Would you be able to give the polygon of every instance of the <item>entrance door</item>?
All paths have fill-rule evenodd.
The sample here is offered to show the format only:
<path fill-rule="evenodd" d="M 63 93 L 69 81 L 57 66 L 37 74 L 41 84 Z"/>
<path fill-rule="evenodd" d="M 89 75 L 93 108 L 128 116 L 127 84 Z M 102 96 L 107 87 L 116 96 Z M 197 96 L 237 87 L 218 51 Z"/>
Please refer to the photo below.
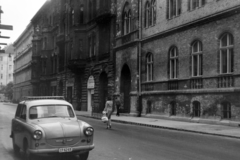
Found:
<path fill-rule="evenodd" d="M 101 73 L 100 77 L 99 86 L 99 100 L 100 104 L 99 108 L 99 112 L 103 111 L 103 110 L 105 106 L 106 99 L 108 92 L 108 80 L 106 72 L 102 72 L 104 73 Z"/>
<path fill-rule="evenodd" d="M 131 75 L 130 70 L 128 66 L 128 65 L 125 64 L 122 69 L 121 74 L 120 91 L 123 96 L 123 108 L 122 112 L 125 113 L 130 113 L 130 99 L 131 83 Z"/>
<path fill-rule="evenodd" d="M 72 87 L 67 87 L 67 101 L 70 103 L 72 103 Z"/>

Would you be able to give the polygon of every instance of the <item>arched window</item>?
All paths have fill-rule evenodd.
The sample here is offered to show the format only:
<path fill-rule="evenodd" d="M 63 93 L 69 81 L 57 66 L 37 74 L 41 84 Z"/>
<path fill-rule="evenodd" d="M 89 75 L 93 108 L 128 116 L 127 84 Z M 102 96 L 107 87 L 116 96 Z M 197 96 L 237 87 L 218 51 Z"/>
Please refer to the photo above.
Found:
<path fill-rule="evenodd" d="M 151 19 L 152 23 L 150 24 L 152 25 L 156 24 L 156 0 L 152 0 L 151 3 L 151 16 L 152 14 Z"/>
<path fill-rule="evenodd" d="M 82 4 L 80 7 L 80 24 L 83 24 L 84 22 L 84 6 Z"/>
<path fill-rule="evenodd" d="M 234 69 L 234 54 L 233 50 L 234 44 L 233 36 L 231 34 L 227 33 L 226 33 L 222 35 L 220 39 L 220 64 L 219 62 L 220 68 L 220 74 L 225 74 L 232 73 Z"/>
<path fill-rule="evenodd" d="M 89 20 L 92 20 L 93 16 L 92 9 L 93 11 L 93 5 L 91 0 L 89 2 Z"/>
<path fill-rule="evenodd" d="M 122 17 L 122 25 L 123 35 L 125 35 L 131 32 L 132 21 L 131 18 L 132 18 L 130 6 L 128 2 L 126 2 L 123 10 Z"/>
<path fill-rule="evenodd" d="M 75 22 L 74 9 L 72 9 L 71 14 L 71 19 L 72 21 L 71 22 L 73 26 Z"/>
<path fill-rule="evenodd" d="M 201 113 L 201 109 L 200 102 L 196 101 L 194 101 L 193 104 L 193 116 L 196 117 L 200 117 Z"/>
<path fill-rule="evenodd" d="M 145 5 L 145 17 L 144 26 L 147 27 L 149 26 L 150 10 L 150 5 L 148 0 Z"/>
<path fill-rule="evenodd" d="M 176 116 L 176 102 L 174 101 L 173 100 L 170 104 L 170 112 L 171 116 Z"/>
<path fill-rule="evenodd" d="M 227 119 L 231 119 L 231 104 L 228 102 L 224 102 L 221 104 L 222 118 Z"/>
<path fill-rule="evenodd" d="M 202 53 L 202 43 L 200 41 L 196 41 L 192 43 L 191 48 L 191 53 L 192 69 L 192 77 L 201 76 L 202 74 L 202 58 L 203 60 L 202 56 L 203 58 Z"/>
<path fill-rule="evenodd" d="M 152 53 L 148 53 L 146 57 L 146 61 L 147 75 L 147 81 L 152 81 L 153 79 L 153 57 Z"/>
<path fill-rule="evenodd" d="M 170 66 L 169 67 L 170 79 L 177 79 L 178 77 L 178 54 L 177 47 L 171 47 L 170 51 L 169 52 L 169 62 Z"/>

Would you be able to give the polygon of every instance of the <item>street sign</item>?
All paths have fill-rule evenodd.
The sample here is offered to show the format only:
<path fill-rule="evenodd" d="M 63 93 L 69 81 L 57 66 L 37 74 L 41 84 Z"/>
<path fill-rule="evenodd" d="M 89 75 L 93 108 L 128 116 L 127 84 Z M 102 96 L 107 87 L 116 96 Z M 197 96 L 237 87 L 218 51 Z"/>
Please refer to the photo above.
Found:
<path fill-rule="evenodd" d="M 0 24 L 0 29 L 9 30 L 13 30 L 13 26 L 9 25 Z"/>
<path fill-rule="evenodd" d="M 4 36 L 0 36 L 0 38 L 4 38 L 9 39 L 11 37 Z"/>

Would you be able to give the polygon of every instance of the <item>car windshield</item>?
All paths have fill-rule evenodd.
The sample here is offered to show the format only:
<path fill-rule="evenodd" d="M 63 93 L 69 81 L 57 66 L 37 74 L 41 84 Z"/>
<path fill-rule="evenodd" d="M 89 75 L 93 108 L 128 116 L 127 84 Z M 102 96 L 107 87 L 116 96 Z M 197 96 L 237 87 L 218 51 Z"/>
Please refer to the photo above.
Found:
<path fill-rule="evenodd" d="M 34 106 L 30 108 L 29 113 L 29 118 L 32 119 L 44 118 L 61 117 L 74 117 L 74 114 L 72 108 L 70 106 L 60 105 L 42 105 L 40 106 Z"/>

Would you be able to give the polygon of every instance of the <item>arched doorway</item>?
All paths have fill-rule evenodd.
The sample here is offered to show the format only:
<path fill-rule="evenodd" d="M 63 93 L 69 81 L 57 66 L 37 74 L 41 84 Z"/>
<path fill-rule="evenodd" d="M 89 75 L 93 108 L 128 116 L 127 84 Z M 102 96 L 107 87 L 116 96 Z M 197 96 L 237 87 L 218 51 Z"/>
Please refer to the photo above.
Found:
<path fill-rule="evenodd" d="M 100 112 L 103 111 L 103 110 L 105 106 L 106 98 L 108 94 L 108 79 L 107 74 L 106 72 L 102 72 L 100 75 L 99 80 L 99 103 L 100 101 L 99 105 L 100 104 L 99 108 L 100 110 L 99 109 Z"/>
<path fill-rule="evenodd" d="M 125 64 L 122 69 L 121 73 L 120 90 L 121 95 L 123 99 L 123 107 L 124 107 L 122 111 L 124 113 L 130 113 L 130 99 L 131 83 L 131 75 L 130 70 L 128 66 L 128 65 Z"/>

